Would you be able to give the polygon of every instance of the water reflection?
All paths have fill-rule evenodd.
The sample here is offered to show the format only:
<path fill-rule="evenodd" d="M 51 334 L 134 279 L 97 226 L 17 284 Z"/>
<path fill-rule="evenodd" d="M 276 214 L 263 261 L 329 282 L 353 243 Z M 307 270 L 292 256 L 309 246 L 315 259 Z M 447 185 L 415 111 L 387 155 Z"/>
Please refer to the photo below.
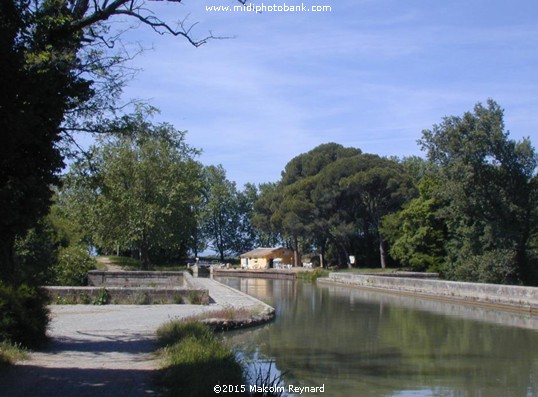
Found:
<path fill-rule="evenodd" d="M 227 336 L 247 356 L 254 357 L 258 355 L 275 362 L 277 368 L 286 372 L 285 382 L 302 386 L 325 386 L 325 396 L 538 396 L 538 329 L 536 316 L 506 313 L 472 307 L 376 293 L 353 288 L 315 285 L 285 280 L 241 279 L 222 280 L 276 307 L 277 317 L 274 323 L 258 328 L 235 333 Z"/>

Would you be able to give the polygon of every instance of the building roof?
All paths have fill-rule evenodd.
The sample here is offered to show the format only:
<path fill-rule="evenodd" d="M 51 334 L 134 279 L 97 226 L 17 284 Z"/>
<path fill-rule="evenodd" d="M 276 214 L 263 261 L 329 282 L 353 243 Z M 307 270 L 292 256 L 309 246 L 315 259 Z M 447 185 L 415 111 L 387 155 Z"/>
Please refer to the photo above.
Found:
<path fill-rule="evenodd" d="M 257 258 L 264 257 L 276 257 L 282 254 L 282 250 L 288 250 L 286 249 L 281 247 L 277 248 L 266 248 L 260 247 L 242 254 L 240 256 L 241 258 L 246 257 L 253 257 Z"/>

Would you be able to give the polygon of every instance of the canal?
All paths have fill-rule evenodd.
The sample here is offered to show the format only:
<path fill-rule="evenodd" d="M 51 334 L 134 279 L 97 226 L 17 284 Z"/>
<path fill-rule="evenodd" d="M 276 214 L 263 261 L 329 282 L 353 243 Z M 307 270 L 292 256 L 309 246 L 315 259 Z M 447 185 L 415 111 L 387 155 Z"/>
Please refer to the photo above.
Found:
<path fill-rule="evenodd" d="M 538 396 L 538 316 L 498 311 L 474 306 L 440 302 L 368 291 L 350 287 L 314 284 L 298 281 L 257 279 L 219 278 L 220 281 L 254 296 L 276 308 L 275 322 L 259 327 L 227 334 L 226 338 L 245 358 L 261 363 L 271 362 L 277 371 L 282 371 L 285 384 L 313 387 L 324 385 L 324 393 L 309 393 L 305 395 L 378 397 L 383 396 L 459 396 L 487 397 L 504 396 Z"/>

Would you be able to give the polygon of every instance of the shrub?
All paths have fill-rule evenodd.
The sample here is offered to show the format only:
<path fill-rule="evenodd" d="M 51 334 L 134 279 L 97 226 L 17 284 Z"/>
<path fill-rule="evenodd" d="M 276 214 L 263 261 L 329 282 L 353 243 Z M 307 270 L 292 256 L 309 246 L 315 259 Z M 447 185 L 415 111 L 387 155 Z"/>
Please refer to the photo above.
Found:
<path fill-rule="evenodd" d="M 20 283 L 27 283 L 33 285 L 43 285 L 49 283 L 53 275 L 51 270 L 53 266 L 57 261 L 58 251 L 55 232 L 50 224 L 42 220 L 35 228 L 31 229 L 23 236 L 18 237 L 15 244 L 15 251 L 17 263 L 16 272 L 17 281 Z"/>
<path fill-rule="evenodd" d="M 91 303 L 94 305 L 106 305 L 110 303 L 110 296 L 108 292 L 105 288 L 101 288 L 98 293 L 97 295 Z"/>
<path fill-rule="evenodd" d="M 87 285 L 87 272 L 96 268 L 96 260 L 90 256 L 85 248 L 81 246 L 69 246 L 60 250 L 57 263 L 53 268 L 54 278 L 53 282 L 57 285 L 68 286 L 82 286 Z"/>
<path fill-rule="evenodd" d="M 20 345 L 16 345 L 8 342 L 4 341 L 0 343 L 0 369 L 11 364 L 13 364 L 17 361 L 27 358 L 27 354 L 26 349 L 22 348 Z"/>
<path fill-rule="evenodd" d="M 472 282 L 502 284 L 518 284 L 517 266 L 515 260 L 515 253 L 510 250 L 498 249 L 486 252 L 480 255 L 470 255 L 464 260 L 456 261 L 452 264 L 448 263 L 443 275 L 449 279 Z"/>
<path fill-rule="evenodd" d="M 299 272 L 298 274 L 298 278 L 303 279 L 303 280 L 313 282 L 317 280 L 317 278 L 322 277 L 328 277 L 329 273 L 329 271 L 325 269 L 319 268 L 317 268 L 312 271 Z"/>
<path fill-rule="evenodd" d="M 0 283 L 0 341 L 7 341 L 31 348 L 41 346 L 46 340 L 46 330 L 49 320 L 49 313 L 47 308 L 48 298 L 47 294 L 40 288 L 30 287 L 24 284 L 17 287 Z"/>
<path fill-rule="evenodd" d="M 189 290 L 187 293 L 187 297 L 189 304 L 196 305 L 201 305 L 203 300 L 202 301 L 202 296 L 200 292 L 197 290 Z"/>

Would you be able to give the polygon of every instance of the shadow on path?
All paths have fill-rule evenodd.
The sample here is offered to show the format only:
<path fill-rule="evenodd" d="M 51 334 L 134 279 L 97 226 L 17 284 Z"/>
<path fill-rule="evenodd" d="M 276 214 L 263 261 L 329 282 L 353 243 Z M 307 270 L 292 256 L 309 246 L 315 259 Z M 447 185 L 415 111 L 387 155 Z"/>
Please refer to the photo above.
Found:
<path fill-rule="evenodd" d="M 92 397 L 97 396 L 101 397 L 140 396 L 158 396 L 151 383 L 157 371 L 151 370 L 129 370 L 82 368 L 52 368 L 30 365 L 20 365 L 12 368 L 0 376 L 0 385 L 1 395 L 7 397 L 40 397 L 63 396 Z"/>
<path fill-rule="evenodd" d="M 0 374 L 0 395 L 8 397 L 26 397 L 30 396 L 55 397 L 71 396 L 82 397 L 87 396 L 112 397 L 127 396 L 132 397 L 155 396 L 161 395 L 154 386 L 158 372 L 155 368 L 154 357 L 152 353 L 155 349 L 154 341 L 132 333 L 126 341 L 124 336 L 105 337 L 86 333 L 80 333 L 80 338 L 60 337 L 53 339 L 44 351 L 32 353 L 30 360 L 20 362 L 15 366 Z"/>

